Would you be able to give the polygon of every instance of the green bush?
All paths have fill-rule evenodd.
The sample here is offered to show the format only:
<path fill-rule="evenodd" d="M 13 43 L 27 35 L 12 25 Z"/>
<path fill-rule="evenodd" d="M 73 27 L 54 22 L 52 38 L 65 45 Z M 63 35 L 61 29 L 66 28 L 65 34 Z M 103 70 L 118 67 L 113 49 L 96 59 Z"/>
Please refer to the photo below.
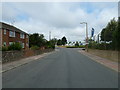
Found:
<path fill-rule="evenodd" d="M 0 47 L 0 51 L 2 51 L 2 47 Z"/>
<path fill-rule="evenodd" d="M 41 48 L 37 46 L 36 46 L 32 46 L 31 49 L 33 50 L 37 50 Z"/>
<path fill-rule="evenodd" d="M 8 47 L 3 46 L 0 50 L 4 51 L 8 51 Z"/>
<path fill-rule="evenodd" d="M 85 48 L 85 45 L 81 45 L 79 46 L 66 46 L 66 48 Z"/>
<path fill-rule="evenodd" d="M 111 43 L 89 43 L 88 47 L 92 49 L 107 50 L 115 50 L 115 47 L 113 45 L 115 44 Z"/>
<path fill-rule="evenodd" d="M 8 50 L 21 50 L 22 48 L 21 44 L 16 42 L 17 43 L 14 43 L 9 46 L 8 45 Z"/>

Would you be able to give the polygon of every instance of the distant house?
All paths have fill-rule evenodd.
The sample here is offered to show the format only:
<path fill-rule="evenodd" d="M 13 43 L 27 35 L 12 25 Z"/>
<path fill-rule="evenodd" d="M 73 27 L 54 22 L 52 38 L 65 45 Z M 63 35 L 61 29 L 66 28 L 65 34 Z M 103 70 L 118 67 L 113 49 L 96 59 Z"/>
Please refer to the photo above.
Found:
<path fill-rule="evenodd" d="M 22 46 L 23 49 L 28 49 L 29 47 L 29 34 L 28 34 L 25 32 L 11 25 L 1 22 L 0 23 L 0 46 L 8 46 L 15 42 L 19 42 Z"/>

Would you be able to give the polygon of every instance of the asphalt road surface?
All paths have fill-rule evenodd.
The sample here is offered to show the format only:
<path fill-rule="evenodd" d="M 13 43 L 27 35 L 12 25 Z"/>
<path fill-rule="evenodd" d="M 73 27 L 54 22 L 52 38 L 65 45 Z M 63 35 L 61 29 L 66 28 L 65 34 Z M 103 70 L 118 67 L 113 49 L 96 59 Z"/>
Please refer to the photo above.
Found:
<path fill-rule="evenodd" d="M 73 49 L 63 48 L 59 48 L 59 51 L 53 53 L 47 56 L 37 60 L 31 62 L 27 64 L 16 68 L 7 72 L 3 73 L 3 88 L 117 88 L 118 86 L 118 73 L 98 63 L 83 55 L 78 52 L 79 49 Z"/>

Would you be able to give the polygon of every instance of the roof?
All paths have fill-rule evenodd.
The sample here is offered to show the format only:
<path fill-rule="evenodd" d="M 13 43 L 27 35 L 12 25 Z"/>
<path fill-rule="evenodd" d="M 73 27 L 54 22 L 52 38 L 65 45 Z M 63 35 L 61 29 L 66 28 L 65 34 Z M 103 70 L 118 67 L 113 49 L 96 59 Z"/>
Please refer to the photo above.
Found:
<path fill-rule="evenodd" d="M 18 32 L 23 33 L 29 34 L 21 30 L 14 26 L 1 22 L 0 23 L 0 28 L 8 29 L 9 30 Z"/>

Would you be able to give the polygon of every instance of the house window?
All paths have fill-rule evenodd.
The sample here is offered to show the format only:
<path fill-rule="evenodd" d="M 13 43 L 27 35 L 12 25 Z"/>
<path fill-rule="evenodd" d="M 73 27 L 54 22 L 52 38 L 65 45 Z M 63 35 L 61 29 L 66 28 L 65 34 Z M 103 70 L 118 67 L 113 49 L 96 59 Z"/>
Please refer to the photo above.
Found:
<path fill-rule="evenodd" d="M 15 42 L 9 42 L 9 45 L 11 45 Z"/>
<path fill-rule="evenodd" d="M 15 32 L 14 31 L 10 31 L 9 34 L 10 37 L 15 37 Z"/>
<path fill-rule="evenodd" d="M 26 38 L 28 38 L 28 35 L 26 33 Z"/>
<path fill-rule="evenodd" d="M 29 47 L 29 45 L 30 44 L 26 43 L 26 46 Z"/>
<path fill-rule="evenodd" d="M 20 33 L 20 38 L 24 39 L 24 34 L 22 33 Z"/>
<path fill-rule="evenodd" d="M 4 46 L 6 46 L 6 42 L 4 42 Z"/>
<path fill-rule="evenodd" d="M 24 43 L 22 43 L 22 48 L 24 48 Z"/>
<path fill-rule="evenodd" d="M 4 29 L 4 35 L 6 35 L 6 29 Z"/>

